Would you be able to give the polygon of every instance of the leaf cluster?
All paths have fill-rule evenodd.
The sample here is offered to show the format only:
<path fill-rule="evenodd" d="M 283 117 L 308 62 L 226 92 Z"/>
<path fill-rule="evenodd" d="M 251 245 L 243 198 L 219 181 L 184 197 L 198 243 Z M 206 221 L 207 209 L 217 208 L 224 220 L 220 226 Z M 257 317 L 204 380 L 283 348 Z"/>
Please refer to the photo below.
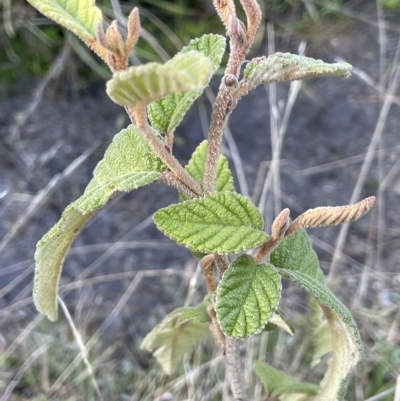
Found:
<path fill-rule="evenodd" d="M 163 64 L 153 62 L 140 66 L 128 66 L 128 57 L 140 34 L 139 10 L 134 9 L 128 17 L 127 33 L 124 38 L 115 20 L 104 33 L 102 13 L 92 0 L 28 0 L 40 11 L 74 33 L 106 62 L 113 74 L 107 85 L 107 93 L 112 100 L 126 109 L 132 124 L 115 136 L 82 196 L 66 208 L 59 222 L 39 241 L 35 256 L 34 302 L 37 308 L 52 320 L 57 320 L 57 290 L 64 259 L 73 241 L 86 222 L 118 192 L 129 191 L 156 182 L 174 186 L 180 193 L 180 202 L 158 210 L 153 217 L 158 229 L 179 244 L 202 256 L 201 264 L 210 293 L 203 304 L 194 307 L 178 308 L 164 318 L 143 340 L 142 347 L 153 352 L 167 374 L 171 373 L 189 348 L 211 333 L 229 355 L 228 343 L 232 344 L 231 339 L 247 338 L 264 330 L 278 327 L 292 334 L 294 329 L 277 311 L 282 290 L 282 277 L 309 292 L 317 329 L 325 334 L 317 344 L 317 359 L 327 352 L 331 355 L 329 366 L 320 385 L 302 383 L 264 364 L 257 364 L 256 369 L 268 393 L 283 400 L 311 400 L 317 393 L 320 400 L 332 400 L 342 397 L 349 373 L 359 360 L 362 347 L 357 327 L 348 309 L 327 287 L 316 255 L 304 228 L 343 223 L 358 219 L 372 207 L 374 199 L 369 198 L 354 205 L 333 208 L 321 207 L 307 211 L 291 223 L 288 209 L 283 210 L 272 224 L 270 237 L 266 234 L 262 215 L 250 200 L 236 192 L 227 160 L 219 151 L 225 121 L 236 104 L 249 91 L 264 83 L 330 76 L 348 77 L 351 66 L 345 63 L 327 64 L 320 60 L 284 53 L 279 53 L 251 60 L 240 77 L 240 66 L 255 37 L 261 14 L 254 0 L 243 0 L 242 5 L 247 17 L 248 29 L 236 18 L 234 2 L 215 2 L 218 14 L 231 33 L 231 48 L 227 68 L 214 107 L 208 140 L 200 143 L 185 169 L 172 154 L 174 131 L 196 99 L 200 96 L 219 67 L 225 50 L 225 37 L 209 34 L 193 40 L 170 60 Z M 239 394 L 239 390 L 232 383 L 232 392 Z M 214 275 L 214 266 L 218 270 L 219 278 Z M 257 248 L 255 256 L 248 254 Z"/>

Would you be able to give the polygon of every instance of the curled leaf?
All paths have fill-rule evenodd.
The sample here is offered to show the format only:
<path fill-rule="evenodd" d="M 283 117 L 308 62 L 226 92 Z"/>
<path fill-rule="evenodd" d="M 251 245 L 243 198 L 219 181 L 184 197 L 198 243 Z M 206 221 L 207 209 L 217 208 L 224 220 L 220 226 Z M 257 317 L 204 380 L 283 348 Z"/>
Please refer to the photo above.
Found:
<path fill-rule="evenodd" d="M 331 225 L 336 225 L 345 223 L 355 221 L 367 213 L 373 205 L 376 197 L 372 196 L 355 204 L 335 207 L 319 207 L 308 210 L 302 214 L 296 219 L 294 220 L 287 230 L 285 235 L 288 236 L 297 231 L 304 228 L 312 228 Z"/>

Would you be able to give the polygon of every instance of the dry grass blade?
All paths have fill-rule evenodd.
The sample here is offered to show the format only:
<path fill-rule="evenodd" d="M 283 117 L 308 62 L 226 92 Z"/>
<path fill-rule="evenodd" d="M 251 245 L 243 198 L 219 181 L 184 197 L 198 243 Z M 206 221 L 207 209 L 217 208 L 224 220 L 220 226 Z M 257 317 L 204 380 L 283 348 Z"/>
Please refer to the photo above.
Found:
<path fill-rule="evenodd" d="M 335 207 L 319 207 L 308 210 L 301 215 L 291 224 L 286 232 L 286 237 L 301 229 L 306 228 L 312 228 L 332 225 L 336 225 L 345 223 L 355 221 L 367 213 L 373 205 L 376 197 L 372 196 L 352 205 L 339 206 Z"/>

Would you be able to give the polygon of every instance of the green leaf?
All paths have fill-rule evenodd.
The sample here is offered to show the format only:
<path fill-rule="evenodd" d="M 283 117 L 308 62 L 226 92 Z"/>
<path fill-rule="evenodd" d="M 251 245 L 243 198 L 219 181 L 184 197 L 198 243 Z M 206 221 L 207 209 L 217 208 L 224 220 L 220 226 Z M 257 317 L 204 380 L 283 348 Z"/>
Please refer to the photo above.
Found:
<path fill-rule="evenodd" d="M 340 394 L 344 394 L 348 376 L 351 369 L 355 366 L 359 359 L 362 351 L 362 342 L 357 327 L 351 314 L 344 304 L 326 287 L 322 272 L 319 268 L 317 258 L 305 231 L 302 230 L 286 238 L 271 254 L 271 261 L 277 269 L 280 274 L 308 292 L 315 298 L 319 305 L 312 304 L 313 334 L 321 336 L 316 340 L 317 348 L 313 363 L 318 362 L 322 355 L 332 350 L 332 360 L 321 384 L 321 390 L 318 395 L 318 399 L 330 401 L 335 401 L 343 399 Z"/>
<path fill-rule="evenodd" d="M 319 386 L 308 382 L 300 382 L 296 379 L 280 370 L 279 370 L 264 362 L 257 360 L 254 366 L 254 370 L 256 374 L 261 380 L 268 395 L 277 396 L 284 394 L 297 393 L 312 395 L 316 395 L 319 390 Z"/>
<path fill-rule="evenodd" d="M 333 76 L 348 77 L 352 68 L 350 64 L 344 62 L 338 63 L 326 63 L 321 60 L 317 60 L 312 58 L 286 53 L 276 53 L 266 57 L 261 57 L 253 59 L 246 67 L 244 71 L 244 79 L 249 91 L 261 84 L 284 81 L 288 81 Z"/>
<path fill-rule="evenodd" d="M 351 314 L 344 304 L 326 287 L 324 283 L 306 273 L 299 271 L 295 271 L 278 267 L 275 265 L 280 275 L 294 282 L 295 284 L 304 289 L 315 297 L 318 303 L 331 309 L 337 313 L 342 319 L 344 323 L 352 328 L 356 340 L 361 351 L 362 348 L 361 339 L 357 327 Z"/>
<path fill-rule="evenodd" d="M 216 71 L 221 63 L 222 57 L 225 51 L 226 39 L 221 35 L 208 34 L 191 41 L 188 46 L 184 47 L 178 55 L 194 50 L 199 52 L 211 59 L 212 65 L 207 81 L 204 83 L 202 88 L 187 92 L 171 94 L 160 99 L 150 104 L 148 110 L 150 122 L 159 132 L 172 133 L 179 124 L 190 107 L 193 103 L 200 95 L 208 84 L 212 76 Z"/>
<path fill-rule="evenodd" d="M 88 213 L 84 215 L 79 211 L 74 208 L 74 204 L 70 204 L 64 211 L 60 220 L 38 243 L 34 258 L 36 262 L 33 295 L 33 300 L 36 307 L 40 312 L 46 315 L 49 319 L 53 321 L 57 320 L 57 304 L 58 284 L 64 259 L 73 241 L 87 221 L 92 217 L 94 213 Z"/>
<path fill-rule="evenodd" d="M 205 167 L 205 163 L 207 147 L 207 140 L 202 141 L 192 155 L 191 159 L 186 167 L 186 169 L 193 178 L 202 185 L 203 181 Z M 217 174 L 216 178 L 215 187 L 216 192 L 220 192 L 229 191 L 234 192 L 235 190 L 232 174 L 229 168 L 228 161 L 224 155 L 220 154 L 218 159 L 217 170 Z M 180 201 L 188 200 L 189 198 L 185 195 L 180 193 Z"/>
<path fill-rule="evenodd" d="M 179 365 L 185 353 L 202 339 L 210 334 L 209 325 L 210 319 L 207 313 L 205 305 L 203 304 L 196 307 L 185 307 L 176 309 L 165 317 L 151 332 L 146 335 L 142 342 L 140 347 L 153 353 L 157 360 L 161 365 L 166 374 L 171 374 L 174 368 Z"/>
<path fill-rule="evenodd" d="M 312 340 L 314 347 L 313 358 L 311 363 L 311 367 L 315 366 L 321 362 L 321 358 L 332 351 L 332 341 L 330 329 L 326 319 L 323 312 L 322 308 L 313 296 L 309 294 L 308 299 L 309 308 L 311 313 L 310 317 L 312 328 Z"/>
<path fill-rule="evenodd" d="M 86 43 L 89 44 L 95 40 L 96 34 L 96 27 L 98 23 L 102 23 L 102 12 L 95 4 L 95 0 L 28 0 L 29 3 L 47 17 L 55 21 L 75 34 Z"/>
<path fill-rule="evenodd" d="M 319 267 L 319 263 L 318 258 L 315 252 L 312 248 L 311 242 L 305 230 L 304 229 L 296 232 L 283 240 L 272 252 L 270 256 L 270 261 L 274 266 L 278 267 L 302 272 L 318 279 L 323 282 L 324 280 L 323 274 Z"/>
<path fill-rule="evenodd" d="M 277 307 L 280 297 L 282 288 L 281 283 L 281 279 L 275 268 L 270 264 L 256 264 L 253 258 L 249 255 L 242 255 L 235 260 L 224 274 L 218 286 L 217 291 L 216 308 L 217 318 L 223 332 L 227 335 L 234 338 L 246 338 L 259 332 L 263 329 L 265 325 L 273 315 Z"/>
<path fill-rule="evenodd" d="M 211 68 L 211 60 L 196 50 L 179 55 L 164 64 L 164 65 L 152 62 L 138 67 L 131 67 L 126 70 L 115 73 L 112 79 L 107 82 L 107 93 L 114 102 L 122 106 L 128 106 L 132 107 L 141 106 L 145 106 L 151 102 L 169 94 L 200 89 L 207 83 Z"/>
<path fill-rule="evenodd" d="M 148 145 L 143 139 L 135 126 L 131 125 L 113 137 L 113 141 L 106 151 L 103 160 L 99 162 L 93 173 L 94 177 L 89 183 L 83 195 L 77 200 L 68 206 L 63 213 L 59 222 L 38 242 L 35 257 L 36 264 L 33 296 L 35 304 L 38 310 L 46 315 L 53 321 L 57 319 L 57 298 L 58 284 L 64 260 L 73 241 L 83 226 L 93 215 L 95 210 L 101 207 L 118 191 L 129 191 L 150 183 L 155 180 L 166 167 L 151 151 Z"/>
<path fill-rule="evenodd" d="M 325 400 L 342 401 L 346 393 L 349 374 L 351 370 L 355 367 L 360 358 L 360 345 L 358 337 L 354 331 L 352 326 L 346 324 L 343 320 L 340 314 L 329 308 L 323 307 L 324 315 L 328 323 L 331 334 L 332 344 L 332 358 L 321 384 L 321 389 L 318 395 L 318 399 Z"/>
<path fill-rule="evenodd" d="M 265 330 L 270 331 L 272 331 L 279 328 L 291 335 L 294 335 L 295 331 L 294 327 L 282 317 L 282 315 L 277 311 L 275 311 L 275 312 L 272 316 L 268 321 L 267 325 L 265 326 Z"/>
<path fill-rule="evenodd" d="M 252 248 L 262 244 L 267 239 L 267 235 L 261 230 L 263 226 L 263 219 L 256 207 L 246 198 L 234 192 L 219 192 L 201 198 L 187 201 L 158 210 L 154 215 L 154 220 L 159 230 L 180 244 L 186 246 L 194 251 L 223 254 L 228 253 L 233 253 Z"/>
<path fill-rule="evenodd" d="M 119 133 L 115 135 L 112 142 L 106 151 L 103 160 L 98 163 L 93 173 L 93 178 L 89 183 L 85 190 L 84 194 L 74 203 L 75 207 L 83 213 L 88 213 L 102 206 L 118 191 L 129 191 L 148 184 L 152 182 L 158 178 L 166 167 L 159 158 L 154 155 L 147 143 L 142 137 L 137 129 L 134 125 L 130 125 Z"/>

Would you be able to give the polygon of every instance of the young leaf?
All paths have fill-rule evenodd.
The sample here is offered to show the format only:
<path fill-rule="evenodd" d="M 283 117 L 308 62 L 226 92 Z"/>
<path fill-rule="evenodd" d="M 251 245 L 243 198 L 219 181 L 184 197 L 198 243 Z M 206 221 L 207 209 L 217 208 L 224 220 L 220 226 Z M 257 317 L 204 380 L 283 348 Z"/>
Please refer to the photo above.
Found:
<path fill-rule="evenodd" d="M 268 321 L 267 325 L 264 327 L 269 331 L 271 331 L 276 329 L 279 328 L 291 335 L 294 335 L 295 331 L 294 327 L 282 317 L 282 315 L 277 311 L 275 311 L 275 312 L 272 316 Z"/>
<path fill-rule="evenodd" d="M 189 173 L 195 180 L 201 184 L 203 183 L 204 172 L 205 168 L 205 162 L 207 147 L 207 140 L 202 141 L 194 152 L 186 168 Z M 216 178 L 215 187 L 216 192 L 220 192 L 229 191 L 234 192 L 235 190 L 232 174 L 229 168 L 228 161 L 224 155 L 220 154 L 219 157 L 217 167 L 217 174 Z M 185 194 L 180 194 L 180 201 L 188 200 L 189 198 Z"/>
<path fill-rule="evenodd" d="M 148 333 L 142 342 L 140 347 L 153 353 L 157 360 L 161 365 L 166 374 L 171 374 L 173 370 L 180 362 L 186 352 L 203 338 L 209 335 L 211 330 L 209 328 L 210 318 L 203 303 L 196 307 L 186 307 L 178 308 L 163 318 L 163 320 Z"/>
<path fill-rule="evenodd" d="M 234 338 L 246 338 L 261 331 L 274 313 L 278 304 L 282 290 L 281 279 L 275 268 L 270 264 L 256 264 L 250 255 L 242 255 L 235 260 L 224 274 L 218 286 L 217 291 L 216 308 L 217 318 L 223 332 L 227 335 Z"/>
<path fill-rule="evenodd" d="M 33 298 L 37 309 L 49 317 L 53 321 L 57 319 L 57 298 L 58 284 L 64 259 L 73 241 L 85 223 L 94 215 L 94 211 L 102 206 L 118 191 L 129 191 L 150 183 L 155 180 L 166 167 L 152 152 L 135 127 L 131 125 L 113 137 L 113 141 L 106 151 L 103 159 L 94 170 L 94 177 L 89 183 L 83 195 L 65 209 L 59 222 L 38 242 L 35 257 L 36 265 Z"/>
<path fill-rule="evenodd" d="M 312 58 L 286 53 L 276 53 L 267 57 L 262 57 L 254 59 L 247 65 L 244 71 L 244 78 L 249 90 L 254 88 L 261 84 L 284 81 L 288 81 L 331 76 L 348 77 L 352 68 L 350 64 L 344 62 L 338 63 L 326 63 L 321 60 L 317 60 Z"/>
<path fill-rule="evenodd" d="M 270 259 L 271 263 L 275 266 L 296 271 L 300 271 L 323 282 L 324 281 L 323 274 L 319 267 L 319 263 L 318 258 L 315 252 L 312 248 L 311 242 L 305 230 L 303 229 L 286 238 L 271 252 Z"/>
<path fill-rule="evenodd" d="M 87 221 L 92 217 L 94 213 L 83 214 L 74 208 L 74 204 L 70 204 L 64 211 L 60 220 L 38 243 L 35 255 L 35 260 L 36 264 L 33 293 L 33 300 L 36 307 L 39 311 L 47 316 L 50 320 L 55 321 L 58 315 L 57 308 L 57 304 L 58 284 L 61 272 L 61 268 L 67 252 L 76 236 Z"/>
<path fill-rule="evenodd" d="M 75 207 L 85 214 L 94 210 L 102 206 L 118 191 L 129 191 L 148 184 L 157 179 L 166 167 L 159 158 L 154 155 L 147 143 L 142 137 L 134 125 L 130 125 L 115 136 L 111 144 L 106 151 L 103 160 L 98 163 L 93 173 L 93 178 L 89 183 L 85 190 L 84 194 L 74 203 Z"/>
<path fill-rule="evenodd" d="M 293 377 L 279 370 L 264 362 L 257 360 L 254 366 L 254 370 L 256 374 L 261 380 L 268 395 L 275 396 L 283 395 L 284 394 L 297 393 L 309 395 L 316 395 L 319 390 L 319 386 L 308 382 L 300 382 Z"/>
<path fill-rule="evenodd" d="M 100 9 L 95 6 L 95 0 L 28 0 L 29 3 L 47 17 L 55 21 L 72 32 L 90 46 L 94 43 L 96 35 L 96 27 L 98 23 L 102 23 L 102 13 Z"/>
<path fill-rule="evenodd" d="M 321 389 L 318 395 L 318 399 L 325 400 L 342 400 L 346 392 L 348 377 L 350 372 L 356 365 L 360 357 L 360 347 L 359 339 L 353 328 L 344 322 L 341 315 L 328 307 L 322 307 L 326 319 L 330 328 L 332 343 L 332 358 L 329 364 L 329 367 L 321 383 Z"/>
<path fill-rule="evenodd" d="M 221 63 L 222 57 L 225 51 L 226 39 L 219 35 L 209 34 L 193 40 L 185 47 L 181 51 L 178 55 L 186 53 L 193 50 L 197 51 L 210 58 L 212 63 L 212 67 L 209 74 L 208 79 L 204 84 L 202 88 L 193 91 L 177 93 L 166 96 L 150 104 L 148 108 L 149 119 L 152 125 L 160 132 L 172 133 L 179 124 L 190 107 L 203 91 L 204 87 L 207 86 L 212 76 L 216 71 Z"/>
<path fill-rule="evenodd" d="M 233 253 L 258 246 L 267 239 L 267 235 L 261 230 L 263 226 L 263 219 L 256 207 L 246 198 L 233 192 L 219 192 L 197 199 L 187 201 L 158 210 L 154 215 L 154 220 L 159 230 L 180 244 L 186 246 L 192 250 L 208 253 Z"/>
<path fill-rule="evenodd" d="M 200 89 L 207 83 L 211 68 L 211 60 L 196 50 L 179 55 L 169 61 L 163 65 L 154 62 L 136 67 L 131 67 L 126 70 L 115 73 L 112 79 L 107 82 L 107 93 L 114 102 L 122 106 L 128 106 L 132 107 L 141 106 L 145 106 L 151 102 L 164 96 L 169 94 Z"/>
<path fill-rule="evenodd" d="M 332 351 L 332 342 L 331 333 L 329 329 L 329 326 L 323 312 L 322 308 L 313 296 L 309 294 L 308 299 L 308 303 L 311 314 L 310 318 L 311 322 L 312 330 L 312 340 L 314 347 L 313 358 L 311 363 L 311 367 L 313 367 L 320 363 L 322 357 Z"/>

